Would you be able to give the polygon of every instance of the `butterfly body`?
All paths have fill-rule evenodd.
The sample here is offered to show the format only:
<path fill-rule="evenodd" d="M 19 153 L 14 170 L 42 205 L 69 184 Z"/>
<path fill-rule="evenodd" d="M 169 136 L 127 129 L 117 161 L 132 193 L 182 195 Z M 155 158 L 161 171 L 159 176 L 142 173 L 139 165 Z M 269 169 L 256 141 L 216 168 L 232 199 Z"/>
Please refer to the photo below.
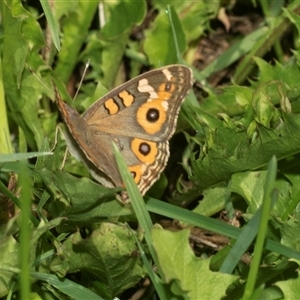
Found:
<path fill-rule="evenodd" d="M 56 93 L 57 104 L 69 131 L 67 142 L 72 154 L 76 156 L 85 163 L 96 180 L 109 187 L 124 186 L 113 154 L 112 142 L 116 143 L 121 151 L 129 169 L 142 194 L 157 180 L 165 167 L 169 156 L 169 147 L 168 142 L 176 128 L 177 119 L 181 103 L 192 85 L 192 72 L 189 68 L 182 65 L 172 65 L 147 72 L 119 86 L 94 103 L 82 116 L 74 109 L 61 100 L 60 95 Z"/>

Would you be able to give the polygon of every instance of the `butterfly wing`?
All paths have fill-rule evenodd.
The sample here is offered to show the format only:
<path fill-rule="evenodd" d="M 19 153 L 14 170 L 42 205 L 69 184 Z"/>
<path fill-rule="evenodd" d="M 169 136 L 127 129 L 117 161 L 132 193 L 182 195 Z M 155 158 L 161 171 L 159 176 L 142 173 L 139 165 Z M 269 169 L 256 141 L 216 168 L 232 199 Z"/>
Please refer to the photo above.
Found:
<path fill-rule="evenodd" d="M 104 133 L 101 137 L 101 132 L 97 131 L 96 133 L 90 129 L 88 125 L 84 119 L 74 108 L 70 107 L 67 103 L 63 102 L 57 90 L 55 88 L 56 100 L 57 104 L 67 128 L 67 130 L 64 135 L 70 152 L 75 158 L 83 162 L 89 170 L 93 177 L 99 182 L 108 187 L 121 186 L 122 182 L 116 165 L 114 160 L 114 156 L 111 150 L 111 137 Z"/>
<path fill-rule="evenodd" d="M 118 145 L 133 176 L 142 194 L 144 194 L 159 176 L 165 167 L 169 156 L 169 149 L 168 142 L 176 128 L 177 119 L 181 103 L 192 85 L 192 71 L 183 65 L 172 65 L 145 73 L 127 82 L 113 90 L 93 104 L 82 117 L 73 109 L 66 104 L 57 96 L 57 103 L 71 136 L 79 146 L 86 164 L 95 178 L 105 185 L 122 186 L 122 181 L 113 155 L 112 140 Z"/>
<path fill-rule="evenodd" d="M 133 79 L 114 89 L 94 104 L 85 112 L 83 116 L 90 128 L 94 128 L 100 131 L 116 135 L 120 134 L 125 136 L 136 137 L 143 139 L 154 141 L 162 141 L 169 140 L 174 133 L 176 128 L 178 114 L 181 104 L 192 85 L 193 78 L 191 69 L 182 65 L 171 65 L 162 68 L 153 70 L 143 74 Z"/>

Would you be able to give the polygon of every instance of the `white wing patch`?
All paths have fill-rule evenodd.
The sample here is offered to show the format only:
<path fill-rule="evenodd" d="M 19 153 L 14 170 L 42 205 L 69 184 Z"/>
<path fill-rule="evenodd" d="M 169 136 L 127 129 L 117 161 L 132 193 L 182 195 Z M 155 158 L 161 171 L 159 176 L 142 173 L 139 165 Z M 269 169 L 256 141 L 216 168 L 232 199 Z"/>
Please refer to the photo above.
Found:
<path fill-rule="evenodd" d="M 149 93 L 150 95 L 148 102 L 150 102 L 152 98 L 153 99 L 157 99 L 158 97 L 158 96 L 153 87 L 149 84 L 148 80 L 144 78 L 139 81 L 138 86 L 137 88 L 139 92 L 144 93 Z"/>

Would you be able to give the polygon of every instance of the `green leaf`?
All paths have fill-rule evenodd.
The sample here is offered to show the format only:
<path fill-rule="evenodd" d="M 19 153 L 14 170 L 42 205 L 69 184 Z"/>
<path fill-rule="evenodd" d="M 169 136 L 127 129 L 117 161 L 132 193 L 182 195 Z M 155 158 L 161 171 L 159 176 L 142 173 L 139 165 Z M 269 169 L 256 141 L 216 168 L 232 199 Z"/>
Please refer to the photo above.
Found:
<path fill-rule="evenodd" d="M 292 110 L 295 112 L 300 112 L 299 103 L 300 88 L 296 78 L 299 74 L 299 67 L 297 64 L 293 64 L 283 65 L 276 61 L 274 66 L 269 64 L 260 58 L 256 57 L 255 56 L 254 60 L 258 66 L 260 73 L 259 82 L 252 82 L 252 87 L 256 88 L 260 82 L 266 82 L 270 81 L 277 80 L 284 83 L 285 91 L 286 95 L 290 99 L 292 106 Z M 274 105 L 280 103 L 280 98 L 281 96 L 276 85 L 273 86 L 271 85 L 268 90 L 269 97 Z"/>
<path fill-rule="evenodd" d="M 16 272 L 19 271 L 19 262 L 20 248 L 19 244 L 11 234 L 5 238 L 1 236 L 0 250 L 2 254 L 0 258 L 1 271 L 0 274 L 0 297 L 7 295 L 9 288 L 10 290 L 11 283 L 14 277 Z"/>
<path fill-rule="evenodd" d="M 164 11 L 160 11 L 152 26 L 151 31 L 150 29 L 145 32 L 146 38 L 144 45 L 144 49 L 149 58 L 150 63 L 156 67 L 160 66 L 174 63 L 178 61 L 174 39 L 172 31 L 172 27 L 170 23 L 168 14 Z M 171 8 L 171 12 L 173 25 L 175 29 L 177 39 L 180 52 L 183 52 L 186 48 L 186 42 L 184 33 L 182 27 L 181 23 L 175 10 Z M 153 45 L 158 45 L 159 43 L 160 47 L 156 47 Z"/>
<path fill-rule="evenodd" d="M 297 278 L 291 278 L 281 281 L 277 281 L 274 285 L 280 288 L 282 291 L 284 295 L 284 299 L 296 299 L 299 297 L 300 289 L 300 282 L 299 269 L 297 269 L 295 273 L 295 277 L 297 274 Z"/>
<path fill-rule="evenodd" d="M 174 1 L 170 0 L 169 1 L 153 0 L 152 2 L 155 8 L 159 10 L 161 13 L 165 12 L 168 6 L 172 6 L 172 7 L 180 18 L 187 41 L 190 42 L 201 36 L 201 35 L 207 27 L 205 26 L 208 21 L 214 16 L 218 10 L 220 6 L 220 1 L 211 1 L 207 2 L 199 1 L 178 1 L 174 6 Z"/>
<path fill-rule="evenodd" d="M 299 220 L 292 220 L 292 219 L 283 224 L 281 224 L 280 229 L 282 236 L 282 244 L 297 250 L 300 251 L 300 241 L 298 233 L 300 229 L 299 222 Z"/>
<path fill-rule="evenodd" d="M 72 227 L 98 221 L 104 218 L 110 218 L 129 217 L 133 214 L 131 210 L 122 206 L 119 202 L 115 200 L 116 196 L 115 195 L 117 189 L 109 189 L 87 178 L 77 178 L 67 173 L 60 171 L 52 171 L 44 169 L 35 171 L 41 178 L 52 195 L 61 195 L 56 201 L 47 203 L 44 205 L 53 217 L 67 217 L 68 221 L 64 223 L 74 224 Z M 67 230 L 67 226 L 64 230 Z"/>
<path fill-rule="evenodd" d="M 76 11 L 70 12 L 68 18 L 65 19 L 63 23 L 62 33 L 63 33 L 62 47 L 60 53 L 58 54 L 56 67 L 55 72 L 59 75 L 61 80 L 65 83 L 67 83 L 75 66 L 78 62 L 79 52 L 86 38 L 88 30 L 92 21 L 98 5 L 97 1 L 84 1 L 80 0 L 77 4 L 78 4 Z M 71 8 L 67 8 L 68 10 Z"/>
<path fill-rule="evenodd" d="M 169 218 L 178 220 L 191 225 L 205 229 L 236 239 L 240 236 L 241 229 L 215 219 L 206 217 L 179 207 L 165 203 L 164 202 L 152 199 L 148 199 L 147 204 L 147 209 L 151 212 L 162 215 Z M 265 248 L 276 253 L 280 253 L 286 257 L 300 259 L 300 252 L 291 248 L 289 248 L 269 239 L 267 239 L 265 244 Z"/>
<path fill-rule="evenodd" d="M 112 297 L 133 286 L 144 276 L 144 272 L 141 266 L 141 261 L 137 251 L 135 240 L 131 235 L 134 234 L 125 225 L 106 222 L 102 222 L 99 227 L 92 232 L 86 239 L 82 238 L 79 232 L 71 235 L 60 247 L 59 256 L 51 263 L 51 269 L 62 276 L 67 272 L 71 273 L 88 270 L 92 271 L 93 275 L 99 280 L 106 291 Z"/>
<path fill-rule="evenodd" d="M 209 189 L 203 191 L 203 198 L 199 204 L 193 211 L 196 213 L 207 216 L 211 216 L 215 214 L 223 209 L 227 201 L 226 197 L 225 196 L 228 189 L 227 187 L 223 187 L 219 186 L 220 187 L 216 187 Z"/>
<path fill-rule="evenodd" d="M 212 185 L 229 179 L 232 174 L 246 170 L 259 168 L 266 165 L 271 157 L 275 155 L 279 160 L 294 154 L 300 151 L 300 116 L 280 111 L 275 112 L 280 115 L 280 124 L 272 124 L 272 128 L 268 128 L 260 124 L 256 124 L 258 138 L 254 134 L 250 140 L 246 131 L 236 123 L 235 128 L 232 128 L 215 117 L 195 108 L 197 113 L 197 117 L 205 133 L 205 145 L 200 159 L 192 159 L 192 166 L 195 173 L 193 178 L 198 182 L 200 187 L 205 188 Z"/>
<path fill-rule="evenodd" d="M 232 176 L 231 181 L 230 190 L 235 193 L 237 193 L 242 196 L 247 203 L 248 207 L 247 212 L 252 214 L 262 205 L 263 201 L 263 196 L 264 186 L 266 178 L 266 171 L 263 170 L 259 171 L 248 171 L 240 173 L 236 173 Z M 279 177 L 276 181 L 276 186 L 280 192 L 279 197 L 275 205 L 272 210 L 272 213 L 280 218 L 282 218 L 290 204 L 291 200 L 289 194 L 297 191 L 298 190 L 297 186 L 291 185 L 289 181 L 285 178 Z"/>
<path fill-rule="evenodd" d="M 14 122 L 20 126 L 26 135 L 26 139 L 31 148 L 34 149 L 41 144 L 43 137 L 41 122 L 38 117 L 37 110 L 37 104 L 41 94 L 45 89 L 32 75 L 25 67 L 25 63 L 28 58 L 38 57 L 38 51 L 43 44 L 43 41 L 40 28 L 33 16 L 23 9 L 18 1 L 10 1 L 10 8 L 7 1 L 2 5 L 5 10 L 3 22 L 4 31 L 3 34 L 3 64 L 5 67 L 3 70 L 3 76 L 5 91 L 7 99 L 7 103 L 12 115 Z M 18 49 L 13 52 L 12 49 Z"/>
<path fill-rule="evenodd" d="M 247 87 L 239 86 L 229 86 L 222 89 L 222 93 L 214 93 L 205 98 L 201 104 L 201 107 L 204 111 L 215 115 L 219 113 L 225 113 L 230 116 L 234 116 L 236 115 L 243 114 L 245 109 L 251 102 L 253 93 L 251 89 Z"/>
<path fill-rule="evenodd" d="M 126 0 L 124 1 L 120 1 L 115 3 L 111 2 L 106 2 L 106 8 L 109 12 L 108 13 L 108 19 L 101 32 L 104 38 L 109 40 L 114 39 L 125 33 L 130 31 L 133 26 L 142 22 L 146 14 L 146 0 L 140 0 L 138 5 L 134 1 Z M 118 22 L 115 21 L 118 20 Z"/>
<path fill-rule="evenodd" d="M 233 275 L 223 274 L 210 271 L 209 266 L 210 260 L 196 257 L 192 251 L 188 242 L 189 234 L 189 230 L 185 230 L 178 232 L 174 232 L 158 229 L 152 229 L 153 243 L 159 259 L 160 266 L 164 274 L 164 279 L 168 284 L 176 280 L 177 284 L 176 284 L 179 295 L 187 294 L 187 299 L 219 299 L 224 296 L 229 285 L 234 282 L 237 277 Z M 166 248 L 166 240 L 168 244 Z"/>

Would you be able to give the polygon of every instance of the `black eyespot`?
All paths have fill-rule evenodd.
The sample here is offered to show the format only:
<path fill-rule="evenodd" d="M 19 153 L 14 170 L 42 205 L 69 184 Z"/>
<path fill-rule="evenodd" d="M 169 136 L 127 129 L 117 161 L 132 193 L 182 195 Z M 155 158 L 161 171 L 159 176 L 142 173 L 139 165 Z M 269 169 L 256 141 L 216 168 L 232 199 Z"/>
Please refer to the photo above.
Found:
<path fill-rule="evenodd" d="M 136 176 L 136 172 L 132 171 L 130 172 L 133 178 L 137 177 Z"/>
<path fill-rule="evenodd" d="M 165 91 L 169 91 L 170 90 L 172 85 L 171 86 L 171 82 L 167 82 L 165 85 Z"/>
<path fill-rule="evenodd" d="M 156 122 L 159 118 L 159 110 L 156 109 L 156 108 L 152 108 L 148 110 L 147 113 L 146 117 L 149 122 Z"/>
<path fill-rule="evenodd" d="M 145 156 L 146 156 L 150 153 L 151 149 L 150 145 L 148 143 L 144 142 L 142 142 L 139 146 L 139 152 Z"/>

